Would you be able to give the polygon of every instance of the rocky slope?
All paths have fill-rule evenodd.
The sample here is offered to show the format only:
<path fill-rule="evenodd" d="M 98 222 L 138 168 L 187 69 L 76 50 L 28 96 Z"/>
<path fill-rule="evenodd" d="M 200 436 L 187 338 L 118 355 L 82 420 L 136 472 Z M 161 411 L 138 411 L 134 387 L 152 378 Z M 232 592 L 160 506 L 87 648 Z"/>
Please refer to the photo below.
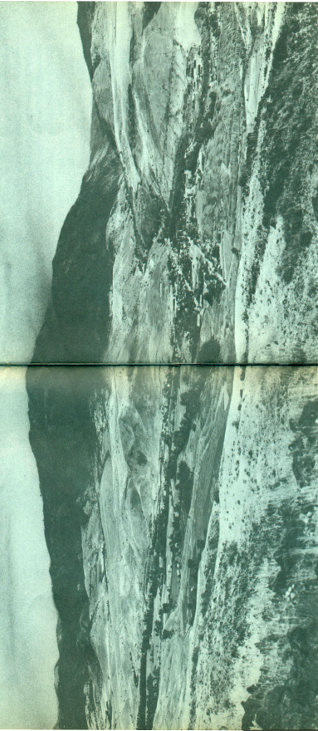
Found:
<path fill-rule="evenodd" d="M 28 378 L 32 448 L 37 459 L 42 491 L 54 597 L 59 615 L 57 685 L 61 728 L 313 728 L 317 727 L 316 674 L 317 517 L 316 512 L 317 368 L 152 365 L 158 363 L 310 361 L 315 359 L 316 147 L 315 113 L 317 9 L 314 4 L 100 3 L 79 3 L 79 25 L 94 95 L 90 165 L 78 197 L 63 226 L 53 265 L 52 299 L 34 354 L 34 362 L 122 363 L 127 365 L 84 367 L 31 367 Z"/>
<path fill-rule="evenodd" d="M 316 360 L 317 181 L 316 120 L 317 66 L 317 10 L 315 4 L 236 3 L 228 5 L 208 3 L 83 3 L 79 4 L 79 25 L 92 82 L 94 101 L 90 165 L 77 200 L 63 226 L 53 265 L 52 301 L 34 357 L 41 362 L 167 363 L 172 362 L 303 362 Z"/>

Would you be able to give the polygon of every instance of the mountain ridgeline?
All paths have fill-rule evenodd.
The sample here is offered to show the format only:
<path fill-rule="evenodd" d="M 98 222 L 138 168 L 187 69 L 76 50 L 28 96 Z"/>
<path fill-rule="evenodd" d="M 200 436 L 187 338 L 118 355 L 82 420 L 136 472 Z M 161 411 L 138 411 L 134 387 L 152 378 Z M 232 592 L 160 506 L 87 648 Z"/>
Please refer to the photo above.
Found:
<path fill-rule="evenodd" d="M 168 728 L 316 729 L 318 721 L 317 520 L 316 492 L 318 421 L 318 368 L 270 365 L 317 361 L 316 274 L 318 262 L 317 56 L 318 8 L 314 3 L 80 3 L 78 23 L 93 90 L 90 164 L 77 199 L 63 225 L 54 259 L 51 299 L 27 376 L 31 444 L 39 471 L 54 599 L 58 612 L 59 659 L 56 675 L 60 728 Z"/>

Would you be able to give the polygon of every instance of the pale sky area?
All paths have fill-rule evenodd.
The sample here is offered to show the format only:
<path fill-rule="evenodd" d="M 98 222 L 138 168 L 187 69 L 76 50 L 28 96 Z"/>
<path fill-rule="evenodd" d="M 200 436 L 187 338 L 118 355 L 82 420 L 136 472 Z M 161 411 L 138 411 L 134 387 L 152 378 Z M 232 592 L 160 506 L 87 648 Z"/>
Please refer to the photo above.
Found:
<path fill-rule="evenodd" d="M 0 2 L 0 54 L 1 58 L 0 99 L 1 108 L 0 139 L 2 170 L 0 181 L 1 219 L 0 230 L 0 361 L 25 363 L 30 359 L 47 303 L 51 274 L 51 263 L 64 217 L 77 197 L 82 176 L 87 166 L 89 153 L 91 95 L 89 79 L 82 52 L 76 17 L 76 2 L 7 2 Z M 42 507 L 36 465 L 28 440 L 29 429 L 24 368 L 0 368 L 0 532 L 2 544 L 0 554 L 0 728 L 52 728 L 58 719 L 54 685 L 54 668 L 57 658 L 55 632 L 56 616 L 51 594 L 49 560 L 44 538 Z"/>

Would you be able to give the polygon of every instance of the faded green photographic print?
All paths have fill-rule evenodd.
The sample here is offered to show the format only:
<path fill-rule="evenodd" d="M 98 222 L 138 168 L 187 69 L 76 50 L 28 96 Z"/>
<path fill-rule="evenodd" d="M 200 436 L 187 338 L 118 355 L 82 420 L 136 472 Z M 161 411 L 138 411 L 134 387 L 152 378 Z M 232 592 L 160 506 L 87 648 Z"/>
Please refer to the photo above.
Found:
<path fill-rule="evenodd" d="M 318 9 L 316 2 L 108 2 L 14 2 L 0 1 L 1 108 L 0 139 L 3 173 L 1 177 L 0 474 L 1 541 L 0 564 L 0 729 L 154 729 L 236 731 L 314 731 L 318 726 Z"/>

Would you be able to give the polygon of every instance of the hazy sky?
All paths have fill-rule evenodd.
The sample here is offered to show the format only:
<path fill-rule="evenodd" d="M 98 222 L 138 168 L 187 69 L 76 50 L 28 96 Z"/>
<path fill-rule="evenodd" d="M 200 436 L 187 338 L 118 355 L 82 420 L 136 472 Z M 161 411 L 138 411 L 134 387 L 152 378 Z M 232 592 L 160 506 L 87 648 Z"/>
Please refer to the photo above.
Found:
<path fill-rule="evenodd" d="M 0 90 L 0 152 L 2 167 L 0 182 L 1 217 L 0 222 L 0 362 L 25 362 L 30 358 L 47 302 L 51 273 L 51 263 L 63 219 L 77 196 L 82 175 L 87 165 L 89 152 L 89 127 L 91 100 L 89 79 L 82 53 L 76 18 L 76 2 L 0 2 L 0 58 L 1 67 Z M 49 560 L 44 539 L 42 509 L 36 465 L 28 441 L 29 428 L 24 368 L 0 368 L 0 668 L 0 728 L 50 728 L 55 724 L 57 715 L 53 671 L 57 656 L 55 633 L 56 617 L 51 595 Z"/>
<path fill-rule="evenodd" d="M 77 4 L 73 2 L 6 2 L 0 2 L 0 45 L 1 61 L 0 94 L 1 113 L 0 126 L 0 151 L 2 166 L 0 182 L 1 220 L 0 274 L 0 312 L 4 319 L 0 332 L 1 360 L 22 362 L 31 355 L 35 336 L 42 320 L 51 272 L 51 262 L 63 220 L 77 195 L 82 175 L 88 161 L 91 95 L 88 73 L 84 62 L 76 19 Z"/>

